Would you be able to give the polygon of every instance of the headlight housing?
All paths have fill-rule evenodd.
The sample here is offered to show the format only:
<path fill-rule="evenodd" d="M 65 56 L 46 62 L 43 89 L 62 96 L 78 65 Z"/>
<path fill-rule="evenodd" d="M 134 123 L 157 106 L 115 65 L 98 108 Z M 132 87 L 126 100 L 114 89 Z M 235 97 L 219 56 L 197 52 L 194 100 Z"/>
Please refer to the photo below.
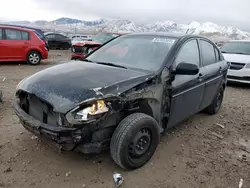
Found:
<path fill-rule="evenodd" d="M 105 100 L 98 100 L 82 108 L 77 108 L 73 110 L 67 114 L 66 113 L 66 117 L 69 122 L 69 123 L 76 124 L 80 124 L 84 122 L 93 120 L 97 118 L 105 113 L 109 111 L 109 107 L 107 105 L 104 101 Z"/>

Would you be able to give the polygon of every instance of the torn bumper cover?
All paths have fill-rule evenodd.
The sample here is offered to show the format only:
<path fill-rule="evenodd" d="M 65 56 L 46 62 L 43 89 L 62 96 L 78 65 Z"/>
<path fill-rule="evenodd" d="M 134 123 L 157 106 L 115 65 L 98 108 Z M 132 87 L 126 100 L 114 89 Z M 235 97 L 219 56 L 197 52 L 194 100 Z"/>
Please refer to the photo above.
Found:
<path fill-rule="evenodd" d="M 14 101 L 13 106 L 14 110 L 16 114 L 19 118 L 21 123 L 27 130 L 40 138 L 45 141 L 51 141 L 47 143 L 51 144 L 50 145 L 60 149 L 61 150 L 73 150 L 76 145 L 81 142 L 81 135 L 78 133 L 76 128 L 58 127 L 57 127 L 43 123 L 37 120 L 31 116 L 26 113 L 19 105 L 17 101 Z"/>

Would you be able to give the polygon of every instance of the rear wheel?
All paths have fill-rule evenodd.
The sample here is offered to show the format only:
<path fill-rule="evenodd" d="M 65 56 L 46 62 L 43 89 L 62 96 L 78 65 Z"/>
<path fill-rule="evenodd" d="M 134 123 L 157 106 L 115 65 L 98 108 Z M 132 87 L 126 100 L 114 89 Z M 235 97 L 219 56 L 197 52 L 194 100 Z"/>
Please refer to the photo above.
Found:
<path fill-rule="evenodd" d="M 222 103 L 224 95 L 224 87 L 221 87 L 217 94 L 216 95 L 214 99 L 210 105 L 210 106 L 207 107 L 204 111 L 209 114 L 213 115 L 217 113 L 220 110 Z"/>
<path fill-rule="evenodd" d="M 155 119 L 145 114 L 141 113 L 135 113 L 128 116 L 120 122 L 113 135 L 111 140 L 110 149 L 111 155 L 115 163 L 121 167 L 125 169 L 135 169 L 140 167 L 147 163 L 150 159 L 154 153 L 158 145 L 160 137 L 160 133 L 158 124 Z"/>
<path fill-rule="evenodd" d="M 41 57 L 40 53 L 36 51 L 30 51 L 27 55 L 26 60 L 28 64 L 32 65 L 36 65 L 40 63 L 42 58 Z"/>

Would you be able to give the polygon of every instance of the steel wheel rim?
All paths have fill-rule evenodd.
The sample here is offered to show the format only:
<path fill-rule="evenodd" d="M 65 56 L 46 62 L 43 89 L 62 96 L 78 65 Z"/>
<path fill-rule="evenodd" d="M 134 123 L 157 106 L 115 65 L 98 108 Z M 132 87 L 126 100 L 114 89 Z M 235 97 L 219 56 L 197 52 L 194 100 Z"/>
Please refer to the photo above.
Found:
<path fill-rule="evenodd" d="M 129 144 L 128 149 L 128 157 L 131 162 L 135 163 L 139 163 L 146 155 L 150 149 L 150 148 L 152 144 L 152 134 L 150 130 L 146 128 L 144 128 L 137 132 L 133 139 Z"/>

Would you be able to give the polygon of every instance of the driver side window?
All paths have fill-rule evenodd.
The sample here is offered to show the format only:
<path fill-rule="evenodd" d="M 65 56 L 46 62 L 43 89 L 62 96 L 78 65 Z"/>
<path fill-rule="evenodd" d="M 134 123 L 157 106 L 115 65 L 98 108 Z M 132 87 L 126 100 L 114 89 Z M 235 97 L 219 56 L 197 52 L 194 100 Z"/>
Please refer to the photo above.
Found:
<path fill-rule="evenodd" d="M 191 40 L 187 42 L 181 47 L 181 48 L 179 52 L 175 61 L 176 67 L 179 63 L 184 62 L 194 64 L 196 64 L 198 67 L 200 63 L 199 50 L 197 40 Z"/>

